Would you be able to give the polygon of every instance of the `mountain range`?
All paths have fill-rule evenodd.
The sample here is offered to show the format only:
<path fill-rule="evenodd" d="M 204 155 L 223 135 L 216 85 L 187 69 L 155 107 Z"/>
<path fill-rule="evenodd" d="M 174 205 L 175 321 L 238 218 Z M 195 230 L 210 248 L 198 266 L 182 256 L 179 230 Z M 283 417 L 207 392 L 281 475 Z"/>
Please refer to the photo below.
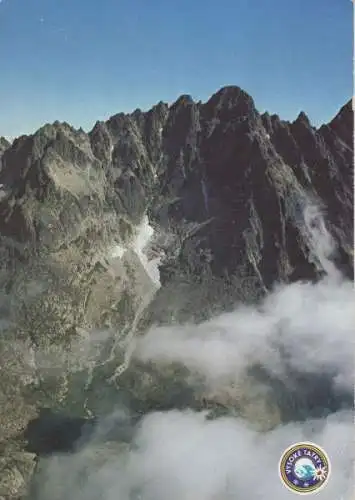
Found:
<path fill-rule="evenodd" d="M 96 419 L 111 413 L 115 398 L 142 414 L 155 409 L 182 407 L 229 409 L 231 404 L 203 393 L 192 394 L 173 370 L 163 374 L 136 361 L 125 368 L 119 392 L 112 382 L 117 376 L 117 366 L 124 362 L 130 339 L 153 324 L 167 325 L 205 321 L 219 313 L 232 310 L 237 303 L 256 304 L 279 284 L 300 281 L 315 282 L 335 270 L 348 280 L 353 280 L 353 115 L 351 101 L 347 102 L 330 122 L 315 129 L 303 111 L 292 123 L 273 115 L 258 112 L 251 96 L 235 85 L 220 89 L 206 102 L 196 102 L 188 95 L 181 96 L 171 105 L 161 102 L 148 111 L 114 115 L 106 121 L 98 121 L 89 133 L 64 123 L 47 124 L 33 134 L 17 138 L 11 143 L 0 137 L 0 326 L 0 359 L 7 370 L 0 370 L 0 469 L 0 497 L 9 500 L 24 498 L 42 448 L 35 444 L 29 449 L 28 425 L 41 420 L 44 410 L 69 415 L 74 419 Z M 283 416 L 270 410 L 272 423 L 261 424 L 272 427 Z M 47 434 L 45 450 L 57 449 Z M 171 387 L 169 394 L 160 389 L 167 382 Z"/>

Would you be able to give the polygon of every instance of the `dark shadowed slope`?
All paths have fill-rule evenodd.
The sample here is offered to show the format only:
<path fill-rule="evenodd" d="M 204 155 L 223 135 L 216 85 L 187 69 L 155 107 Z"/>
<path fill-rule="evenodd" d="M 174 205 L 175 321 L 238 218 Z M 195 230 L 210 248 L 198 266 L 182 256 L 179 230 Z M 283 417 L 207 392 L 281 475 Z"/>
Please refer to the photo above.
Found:
<path fill-rule="evenodd" d="M 352 276 L 352 241 L 353 227 L 352 110 L 349 102 L 332 121 L 318 130 L 312 127 L 304 112 L 292 123 L 280 120 L 277 115 L 258 114 L 251 97 L 239 88 L 231 86 L 221 89 L 206 103 L 196 103 L 188 96 L 182 96 L 171 106 L 161 103 L 145 113 L 137 110 L 130 115 L 117 114 L 105 122 L 98 122 L 88 136 L 82 130 L 76 131 L 66 124 L 46 125 L 33 136 L 19 138 L 3 155 L 0 182 L 8 195 L 0 204 L 1 234 L 42 245 L 61 239 L 54 227 L 51 236 L 47 235 L 50 216 L 42 201 L 59 204 L 54 223 L 60 233 L 71 231 L 76 234 L 74 220 L 69 222 L 68 207 L 75 205 L 74 212 L 101 214 L 101 209 L 137 221 L 148 207 L 152 218 L 162 227 L 189 234 L 188 226 L 208 223 L 186 238 L 179 251 L 179 273 L 198 273 L 207 267 L 215 276 L 224 277 L 240 272 L 254 275 L 262 288 L 268 288 L 276 280 L 313 279 L 316 273 L 315 266 L 309 262 L 308 251 L 299 229 L 301 213 L 307 197 L 323 202 L 331 232 L 339 244 L 339 258 L 348 276 Z M 161 275 L 167 281 L 171 270 L 168 265 Z"/>

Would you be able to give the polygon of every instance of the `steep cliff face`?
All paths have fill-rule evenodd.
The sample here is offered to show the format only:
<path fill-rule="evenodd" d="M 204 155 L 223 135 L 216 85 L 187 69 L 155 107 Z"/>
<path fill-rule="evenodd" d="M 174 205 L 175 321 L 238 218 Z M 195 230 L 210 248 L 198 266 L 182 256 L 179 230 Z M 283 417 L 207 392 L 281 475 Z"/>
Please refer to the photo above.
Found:
<path fill-rule="evenodd" d="M 174 237 L 161 266 L 161 280 L 165 286 L 155 319 L 159 317 L 172 306 L 164 290 L 169 289 L 174 296 L 179 296 L 180 310 L 186 310 L 185 318 L 192 314 L 191 300 L 183 297 L 197 296 L 193 310 L 208 309 L 218 301 L 227 307 L 231 297 L 251 299 L 260 296 L 277 281 L 292 281 L 300 279 L 314 279 L 324 271 L 309 240 L 308 224 L 317 225 L 320 213 L 326 214 L 327 226 L 319 230 L 330 232 L 338 247 L 326 250 L 348 278 L 353 276 L 353 196 L 352 141 L 353 117 L 350 101 L 345 105 L 334 120 L 316 130 L 303 112 L 293 123 L 282 121 L 278 116 L 260 115 L 255 108 L 252 98 L 238 87 L 226 87 L 217 92 L 207 103 L 195 102 L 188 96 L 181 96 L 170 108 L 161 103 L 145 114 L 138 110 L 131 115 L 117 115 L 104 124 L 97 124 L 90 135 L 93 151 L 102 150 L 106 143 L 104 162 L 112 165 L 116 175 L 120 174 L 119 191 L 127 193 L 135 207 L 147 207 L 152 221 Z M 208 295 L 201 300 L 201 283 L 207 283 Z M 309 207 L 318 206 L 318 215 Z M 102 139 L 105 130 L 106 142 Z"/>
<path fill-rule="evenodd" d="M 5 151 L 10 145 L 10 144 L 5 138 L 1 137 L 0 138 L 0 169 L 1 171 L 2 162 L 1 160 L 2 156 Z"/>
<path fill-rule="evenodd" d="M 2 154 L 10 145 L 9 141 L 3 137 L 0 137 L 0 150 Z"/>
<path fill-rule="evenodd" d="M 348 278 L 353 278 L 353 114 L 348 102 L 330 123 L 314 129 L 303 112 L 293 123 L 257 111 L 252 98 L 238 87 L 225 87 L 204 103 L 194 102 L 190 96 L 182 96 L 171 106 L 160 102 L 149 111 L 115 115 L 105 122 L 97 122 L 90 134 L 60 122 L 45 126 L 32 135 L 18 138 L 12 144 L 0 139 L 0 284 L 3 292 L 0 298 L 1 326 L 0 357 L 9 369 L 0 373 L 0 443 L 8 476 L 0 480 L 0 495 L 11 498 L 25 490 L 32 472 L 32 454 L 24 451 L 24 431 L 30 418 L 35 418 L 43 407 L 57 408 L 82 417 L 110 413 L 118 396 L 140 411 L 186 405 L 200 409 L 202 401 L 187 389 L 173 370 L 162 374 L 136 363 L 120 378 L 120 391 L 112 384 L 124 363 L 127 343 L 139 329 L 152 322 L 169 322 L 205 318 L 234 305 L 237 300 L 252 301 L 266 293 L 276 282 L 288 282 L 301 279 L 314 280 L 326 272 L 325 263 L 333 260 Z M 153 278 L 149 266 L 160 262 L 160 279 Z M 170 395 L 161 390 L 162 384 L 176 380 Z M 312 231 L 320 236 L 315 242 Z"/>
<path fill-rule="evenodd" d="M 33 136 L 20 138 L 3 154 L 1 179 L 3 193 L 1 204 L 1 234 L 23 242 L 31 240 L 37 247 L 60 246 L 65 233 L 75 239 L 83 220 L 100 220 L 110 212 L 137 222 L 148 209 L 152 220 L 165 230 L 187 235 L 179 253 L 179 265 L 175 272 L 197 274 L 207 267 L 217 277 L 231 276 L 243 267 L 248 273 L 256 276 L 261 288 L 269 288 L 274 281 L 298 278 L 314 279 L 317 269 L 309 260 L 309 252 L 300 232 L 302 212 L 307 201 L 323 203 L 330 229 L 339 244 L 340 258 L 348 275 L 352 274 L 352 153 L 352 112 L 350 101 L 330 123 L 316 130 L 303 112 L 293 123 L 284 122 L 276 116 L 260 115 L 255 108 L 252 98 L 238 87 L 226 87 L 217 92 L 207 103 L 196 103 L 188 96 L 182 96 L 171 106 L 161 103 L 146 113 L 137 110 L 130 115 L 118 114 L 105 122 L 98 122 L 88 136 L 82 131 L 75 131 L 66 124 L 47 125 Z M 168 268 L 162 267 L 162 279 L 169 282 Z M 48 204 L 52 205 L 51 214 L 47 209 Z M 101 229 L 108 224 L 99 223 Z"/>
<path fill-rule="evenodd" d="M 352 275 L 353 194 L 352 151 L 352 110 L 349 102 L 331 123 L 315 130 L 303 112 L 293 123 L 283 122 L 277 116 L 259 115 L 250 96 L 237 87 L 228 87 L 219 91 L 206 103 L 196 103 L 188 96 L 182 96 L 169 108 L 161 103 L 147 113 L 136 112 L 129 116 L 119 115 L 110 119 L 106 124 L 97 124 L 91 135 L 93 150 L 97 152 L 104 142 L 98 134 L 99 127 L 106 130 L 106 159 L 111 145 L 112 151 L 111 159 L 114 169 L 123 169 L 119 184 L 119 190 L 129 194 L 135 205 L 141 207 L 145 198 L 152 219 L 161 227 L 180 234 L 179 264 L 162 266 L 162 280 L 167 283 L 175 274 L 197 276 L 207 270 L 214 276 L 225 279 L 243 273 L 254 277 L 258 288 L 269 288 L 276 280 L 313 279 L 319 272 L 302 233 L 304 207 L 309 203 L 319 203 L 327 213 L 329 228 L 339 245 L 337 258 L 348 276 Z M 173 254 L 176 263 L 176 247 Z"/>

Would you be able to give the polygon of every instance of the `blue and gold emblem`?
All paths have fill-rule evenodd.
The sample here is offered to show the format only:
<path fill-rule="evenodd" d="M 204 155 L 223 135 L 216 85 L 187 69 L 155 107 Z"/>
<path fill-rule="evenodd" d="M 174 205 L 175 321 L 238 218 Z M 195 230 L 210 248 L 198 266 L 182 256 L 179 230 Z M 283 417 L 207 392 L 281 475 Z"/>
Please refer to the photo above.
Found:
<path fill-rule="evenodd" d="M 296 493 L 303 494 L 308 494 L 316 492 L 326 485 L 330 472 L 330 461 L 325 451 L 313 443 L 305 442 L 297 443 L 289 447 L 282 455 L 279 465 L 279 471 L 281 479 L 285 486 L 290 490 Z"/>

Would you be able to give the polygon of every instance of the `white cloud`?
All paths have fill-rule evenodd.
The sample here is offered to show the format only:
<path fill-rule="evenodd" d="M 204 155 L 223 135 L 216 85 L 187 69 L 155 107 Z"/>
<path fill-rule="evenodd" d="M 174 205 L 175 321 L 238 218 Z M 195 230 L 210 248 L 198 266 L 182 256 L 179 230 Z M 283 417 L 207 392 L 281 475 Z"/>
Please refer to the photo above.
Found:
<path fill-rule="evenodd" d="M 281 410 L 289 403 L 294 407 L 308 401 L 302 419 L 291 411 L 271 430 L 257 431 L 249 420 L 231 416 L 209 420 L 204 413 L 190 410 L 153 413 L 145 416 L 137 428 L 131 445 L 106 443 L 101 431 L 100 438 L 89 441 L 86 446 L 70 456 L 55 456 L 42 463 L 42 471 L 38 477 L 40 488 L 35 500 L 98 500 L 245 500 L 291 500 L 295 496 L 281 484 L 277 470 L 280 457 L 285 448 L 298 441 L 312 441 L 324 447 L 330 458 L 332 471 L 328 483 L 317 495 L 318 500 L 349 500 L 353 493 L 354 453 L 354 425 L 352 408 L 354 377 L 354 295 L 352 283 L 342 281 L 329 260 L 333 247 L 324 225 L 318 221 L 314 228 L 310 221 L 313 216 L 309 220 L 309 231 L 318 230 L 318 237 L 313 242 L 313 250 L 329 276 L 317 284 L 299 283 L 276 288 L 258 307 L 239 306 L 234 312 L 214 318 L 202 324 L 152 328 L 138 341 L 134 355 L 142 361 L 154 363 L 157 368 L 178 362 L 191 372 L 204 377 L 206 388 L 218 392 L 240 384 L 246 398 L 253 399 L 261 386 L 268 388 L 272 397 L 281 391 L 280 384 L 288 397 L 288 403 L 276 398 Z M 255 364 L 263 368 L 264 377 L 252 377 L 252 385 L 242 385 L 246 377 Z M 315 419 L 310 410 L 318 405 L 324 412 Z M 194 379 L 189 377 L 188 383 L 194 384 Z"/>
<path fill-rule="evenodd" d="M 325 420 L 282 426 L 266 434 L 257 433 L 241 420 L 228 418 L 208 421 L 202 413 L 172 411 L 164 413 L 155 413 L 145 418 L 135 438 L 133 446 L 118 453 L 101 444 L 101 452 L 105 454 L 105 460 L 100 460 L 98 449 L 90 446 L 74 455 L 51 458 L 42 472 L 39 500 L 58 500 L 64 498 L 79 500 L 134 500 L 232 500 L 248 498 L 255 500 L 281 500 L 294 498 L 294 494 L 285 489 L 278 478 L 278 461 L 283 451 L 290 443 L 309 439 L 310 433 L 315 441 L 326 448 L 332 462 L 332 472 L 328 484 L 318 495 L 319 500 L 350 499 L 354 452 L 352 437 L 352 412 L 345 412 L 333 415 Z"/>
<path fill-rule="evenodd" d="M 279 288 L 272 294 L 257 308 L 242 306 L 232 313 L 222 315 L 198 326 L 185 326 L 158 328 L 152 328 L 138 343 L 136 355 L 143 360 L 164 364 L 174 362 L 180 362 L 188 368 L 204 375 L 211 384 L 227 377 L 236 380 L 253 363 L 259 363 L 272 373 L 280 378 L 286 374 L 286 369 L 309 374 L 322 373 L 333 376 L 334 384 L 345 385 L 348 390 L 353 384 L 354 323 L 355 325 L 354 298 L 351 283 L 335 283 L 327 279 L 317 284 L 297 283 Z"/>
<path fill-rule="evenodd" d="M 354 438 L 353 413 L 350 409 L 338 410 L 325 418 L 307 419 L 301 422 L 285 422 L 266 432 L 259 432 L 244 419 L 228 417 L 208 421 L 205 414 L 190 410 L 153 413 L 144 417 L 136 431 L 132 445 L 108 445 L 103 438 L 95 439 L 73 455 L 51 457 L 43 468 L 39 478 L 41 486 L 36 500 L 60 500 L 64 498 L 79 500 L 190 500 L 291 499 L 295 496 L 282 485 L 278 476 L 278 461 L 284 449 L 294 442 L 305 440 L 314 442 L 324 447 L 330 457 L 332 470 L 328 484 L 318 495 L 319 500 L 350 499 L 353 483 Z M 335 283 L 324 281 L 315 285 L 299 283 L 276 290 L 257 308 L 242 307 L 230 314 L 226 314 L 200 325 L 152 329 L 141 339 L 137 353 L 142 359 L 162 364 L 178 361 L 190 369 L 205 375 L 209 384 L 217 388 L 222 381 L 237 380 L 254 361 L 258 361 L 282 381 L 286 379 L 291 388 L 294 381 L 285 368 L 293 368 L 297 373 L 330 376 L 333 381 L 332 392 L 353 391 L 353 292 L 351 283 Z"/>

